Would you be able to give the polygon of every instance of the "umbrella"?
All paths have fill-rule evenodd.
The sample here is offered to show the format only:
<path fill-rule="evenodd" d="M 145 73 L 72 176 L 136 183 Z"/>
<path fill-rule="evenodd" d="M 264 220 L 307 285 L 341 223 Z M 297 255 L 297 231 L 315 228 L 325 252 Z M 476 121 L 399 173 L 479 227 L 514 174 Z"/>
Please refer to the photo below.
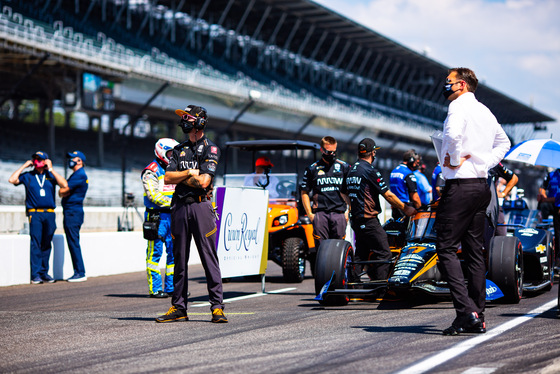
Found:
<path fill-rule="evenodd" d="M 534 139 L 524 141 L 513 147 L 505 156 L 505 160 L 516 161 L 534 165 L 538 165 L 556 168 L 560 168 L 560 142 L 550 139 Z"/>

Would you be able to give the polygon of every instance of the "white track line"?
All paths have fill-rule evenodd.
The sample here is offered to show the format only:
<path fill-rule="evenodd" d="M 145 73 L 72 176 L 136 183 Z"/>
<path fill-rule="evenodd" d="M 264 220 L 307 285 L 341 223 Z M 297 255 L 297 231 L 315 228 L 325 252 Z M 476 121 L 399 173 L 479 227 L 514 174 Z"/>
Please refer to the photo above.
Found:
<path fill-rule="evenodd" d="M 268 294 L 274 294 L 295 290 L 298 288 L 292 287 L 291 288 L 287 288 L 271 291 L 264 293 L 258 293 L 242 296 L 232 298 L 223 300 L 224 303 L 229 303 L 246 299 L 249 299 L 257 297 L 265 296 Z M 198 304 L 200 303 L 190 305 L 190 307 L 199 307 L 210 306 L 210 302 L 205 302 Z"/>
<path fill-rule="evenodd" d="M 523 323 L 528 321 L 537 316 L 557 306 L 557 298 L 531 311 L 525 315 L 502 324 L 484 334 L 478 336 L 462 342 L 438 354 L 429 357 L 403 370 L 397 372 L 394 374 L 417 374 L 424 373 L 447 361 L 452 359 L 481 344 L 486 341 L 498 336 L 507 331 L 514 328 Z"/>

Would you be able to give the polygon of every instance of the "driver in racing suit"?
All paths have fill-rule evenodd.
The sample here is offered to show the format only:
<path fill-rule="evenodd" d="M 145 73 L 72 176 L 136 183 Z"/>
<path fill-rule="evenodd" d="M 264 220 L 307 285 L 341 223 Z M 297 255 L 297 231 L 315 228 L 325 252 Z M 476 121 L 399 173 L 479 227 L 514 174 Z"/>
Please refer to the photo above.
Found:
<path fill-rule="evenodd" d="M 144 190 L 144 203 L 146 208 L 144 221 L 153 225 L 145 225 L 145 230 L 149 227 L 150 232 L 145 232 L 145 237 L 148 242 L 146 259 L 147 277 L 150 297 L 161 298 L 168 297 L 173 291 L 173 278 L 174 268 L 173 245 L 171 233 L 171 200 L 176 185 L 164 184 L 165 169 L 169 163 L 169 158 L 178 142 L 167 137 L 157 140 L 154 151 L 156 158 L 140 173 Z M 165 284 L 162 291 L 162 282 L 159 263 L 163 253 L 163 247 L 164 241 L 166 248 L 166 265 Z"/>

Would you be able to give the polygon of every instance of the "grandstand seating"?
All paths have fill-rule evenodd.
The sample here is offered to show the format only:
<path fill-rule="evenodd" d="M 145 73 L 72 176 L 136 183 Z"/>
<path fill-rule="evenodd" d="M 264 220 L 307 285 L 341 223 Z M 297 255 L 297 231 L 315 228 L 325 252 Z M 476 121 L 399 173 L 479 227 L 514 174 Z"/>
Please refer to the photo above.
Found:
<path fill-rule="evenodd" d="M 99 165 L 97 156 L 98 152 L 97 137 L 95 133 L 71 129 L 55 127 L 56 150 L 55 155 L 49 155 L 58 173 L 70 175 L 71 171 L 66 168 L 65 153 L 78 149 L 85 153 L 87 159 L 86 168 L 90 182 L 85 204 L 92 206 L 120 206 L 122 186 L 121 161 L 122 138 L 112 139 L 112 134 L 104 134 L 104 165 Z M 23 187 L 16 189 L 7 181 L 10 175 L 26 160 L 35 152 L 39 150 L 48 151 L 47 136 L 47 127 L 34 124 L 18 123 L 11 121 L 0 121 L 0 179 L 0 204 L 23 204 L 25 196 Z M 136 197 L 136 204 L 141 205 L 143 192 L 140 180 L 140 172 L 154 157 L 153 153 L 154 139 L 130 138 L 129 143 L 127 161 L 127 170 L 125 179 L 126 191 L 133 193 Z"/>

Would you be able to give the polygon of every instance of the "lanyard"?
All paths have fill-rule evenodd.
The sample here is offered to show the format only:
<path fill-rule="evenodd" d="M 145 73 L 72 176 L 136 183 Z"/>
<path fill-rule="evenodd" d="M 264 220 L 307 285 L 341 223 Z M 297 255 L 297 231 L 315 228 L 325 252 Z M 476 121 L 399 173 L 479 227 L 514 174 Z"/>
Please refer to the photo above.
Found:
<path fill-rule="evenodd" d="M 40 188 L 42 189 L 44 185 L 45 181 L 45 179 L 46 175 L 44 173 L 43 176 L 42 181 L 40 181 L 38 175 L 36 174 L 35 176 Z"/>

